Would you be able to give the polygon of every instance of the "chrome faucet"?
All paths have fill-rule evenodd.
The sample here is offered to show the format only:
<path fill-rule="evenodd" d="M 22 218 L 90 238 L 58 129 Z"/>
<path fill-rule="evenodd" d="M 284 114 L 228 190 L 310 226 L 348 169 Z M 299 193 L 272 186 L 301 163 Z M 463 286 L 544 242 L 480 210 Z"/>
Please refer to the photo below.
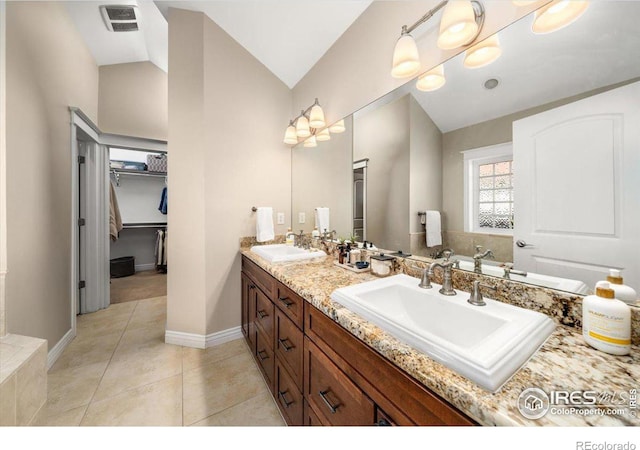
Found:
<path fill-rule="evenodd" d="M 304 231 L 300 229 L 300 233 L 296 236 L 294 245 L 297 247 L 302 248 L 304 247 Z"/>
<path fill-rule="evenodd" d="M 475 245 L 476 253 L 473 257 L 474 261 L 474 273 L 482 273 L 481 267 L 482 265 L 482 259 L 487 258 L 494 259 L 494 255 L 490 249 L 485 250 L 487 251 L 481 252 L 483 247 L 479 245 Z"/>
<path fill-rule="evenodd" d="M 473 284 L 472 291 L 468 300 L 466 301 L 469 303 L 476 306 L 485 306 L 486 302 L 484 301 L 483 296 L 480 290 L 481 286 L 494 292 L 497 292 L 497 288 L 491 286 L 480 284 L 480 281 L 474 281 Z"/>
<path fill-rule="evenodd" d="M 442 287 L 439 291 L 442 295 L 452 296 L 457 294 L 453 287 L 451 271 L 452 267 L 454 267 L 457 261 L 443 261 L 441 262 L 433 262 L 429 267 L 427 273 L 428 279 L 430 280 L 434 273 L 434 270 L 437 266 L 443 270 L 443 280 Z"/>
<path fill-rule="evenodd" d="M 519 275 L 525 277 L 527 276 L 527 272 L 513 269 L 513 263 L 505 263 L 503 267 L 504 273 L 504 278 L 506 279 L 510 279 L 510 274 Z"/>
<path fill-rule="evenodd" d="M 421 281 L 420 282 L 418 286 L 421 288 L 426 289 L 431 289 L 432 287 L 430 280 L 429 269 L 428 267 L 423 268 L 417 267 L 419 266 L 412 265 L 411 268 L 413 269 L 422 271 Z"/>

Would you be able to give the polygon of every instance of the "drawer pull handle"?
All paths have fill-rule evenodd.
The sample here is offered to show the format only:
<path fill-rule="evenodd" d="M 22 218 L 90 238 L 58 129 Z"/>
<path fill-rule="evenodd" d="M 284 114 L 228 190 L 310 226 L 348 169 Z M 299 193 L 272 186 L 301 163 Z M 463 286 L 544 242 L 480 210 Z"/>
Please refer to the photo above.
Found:
<path fill-rule="evenodd" d="M 295 303 L 292 301 L 288 299 L 290 298 L 286 297 L 278 297 L 278 300 L 284 303 L 285 307 L 289 308 Z"/>
<path fill-rule="evenodd" d="M 288 392 L 286 391 L 278 391 L 278 395 L 280 398 L 285 408 L 289 408 L 289 406 L 296 402 L 292 400 L 289 402 L 286 400 L 285 395 Z"/>
<path fill-rule="evenodd" d="M 261 320 L 262 319 L 269 316 L 268 315 L 264 310 L 260 310 L 256 312 L 259 316 Z"/>
<path fill-rule="evenodd" d="M 259 350 L 257 353 L 257 354 L 261 361 L 263 361 L 267 359 L 269 359 L 269 357 L 266 351 L 264 350 Z"/>
<path fill-rule="evenodd" d="M 252 284 L 250 286 L 249 284 L 249 289 L 251 289 L 251 290 L 256 288 L 256 285 Z"/>
<path fill-rule="evenodd" d="M 323 391 L 319 391 L 319 394 L 322 399 L 332 414 L 336 413 L 338 408 L 339 408 L 340 404 L 334 405 L 330 402 L 327 396 L 328 391 L 330 390 L 327 390 Z"/>
<path fill-rule="evenodd" d="M 284 339 L 279 338 L 278 340 L 281 346 L 284 348 L 285 352 L 288 352 L 292 350 L 292 349 L 296 347 L 292 345 L 288 345 L 287 342 L 290 342 L 288 338 L 284 338 Z"/>
<path fill-rule="evenodd" d="M 377 423 L 376 426 L 391 426 L 391 423 L 387 420 L 383 418 L 384 419 L 380 419 Z"/>

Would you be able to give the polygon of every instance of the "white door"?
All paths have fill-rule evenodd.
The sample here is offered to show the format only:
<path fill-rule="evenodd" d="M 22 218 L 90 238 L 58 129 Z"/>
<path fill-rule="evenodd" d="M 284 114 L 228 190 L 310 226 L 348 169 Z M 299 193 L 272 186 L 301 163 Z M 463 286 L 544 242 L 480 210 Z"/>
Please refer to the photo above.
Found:
<path fill-rule="evenodd" d="M 596 281 L 604 279 L 610 268 L 621 269 L 626 283 L 640 289 L 640 83 L 635 83 L 523 119 L 513 123 L 514 184 L 515 206 L 514 228 L 514 264 L 518 269 L 566 278 L 582 280 L 592 289 Z M 527 244 L 524 248 L 515 244 L 519 240 Z"/>

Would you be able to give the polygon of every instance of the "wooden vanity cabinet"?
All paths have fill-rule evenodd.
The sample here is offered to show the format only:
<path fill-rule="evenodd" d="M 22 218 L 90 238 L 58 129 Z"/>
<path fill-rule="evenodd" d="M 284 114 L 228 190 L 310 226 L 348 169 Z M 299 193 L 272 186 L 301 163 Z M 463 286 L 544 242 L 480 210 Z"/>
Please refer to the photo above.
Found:
<path fill-rule="evenodd" d="M 473 421 L 433 393 L 345 330 L 297 294 L 247 258 L 242 256 L 242 306 L 241 310 L 242 332 L 284 418 L 289 425 L 357 425 L 362 426 L 385 425 L 473 425 Z"/>

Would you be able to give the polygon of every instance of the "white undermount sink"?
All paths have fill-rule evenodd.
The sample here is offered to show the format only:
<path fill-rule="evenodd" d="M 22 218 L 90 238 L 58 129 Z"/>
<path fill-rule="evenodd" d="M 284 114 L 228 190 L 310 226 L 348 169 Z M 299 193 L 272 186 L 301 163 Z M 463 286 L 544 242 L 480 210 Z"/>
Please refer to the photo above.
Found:
<path fill-rule="evenodd" d="M 282 244 L 273 244 L 271 245 L 259 245 L 251 247 L 251 251 L 272 263 L 304 260 L 327 256 L 325 252 L 321 250 L 315 249 L 308 250 L 290 245 Z"/>
<path fill-rule="evenodd" d="M 343 305 L 363 318 L 375 324 L 393 336 L 420 351 L 491 392 L 497 391 L 537 350 L 555 329 L 555 323 L 544 314 L 485 298 L 486 306 L 475 306 L 468 303 L 469 294 L 459 290 L 455 296 L 444 296 L 438 292 L 440 286 L 434 284 L 432 289 L 420 289 L 418 279 L 402 274 L 334 290 L 331 296 L 332 300 Z"/>

